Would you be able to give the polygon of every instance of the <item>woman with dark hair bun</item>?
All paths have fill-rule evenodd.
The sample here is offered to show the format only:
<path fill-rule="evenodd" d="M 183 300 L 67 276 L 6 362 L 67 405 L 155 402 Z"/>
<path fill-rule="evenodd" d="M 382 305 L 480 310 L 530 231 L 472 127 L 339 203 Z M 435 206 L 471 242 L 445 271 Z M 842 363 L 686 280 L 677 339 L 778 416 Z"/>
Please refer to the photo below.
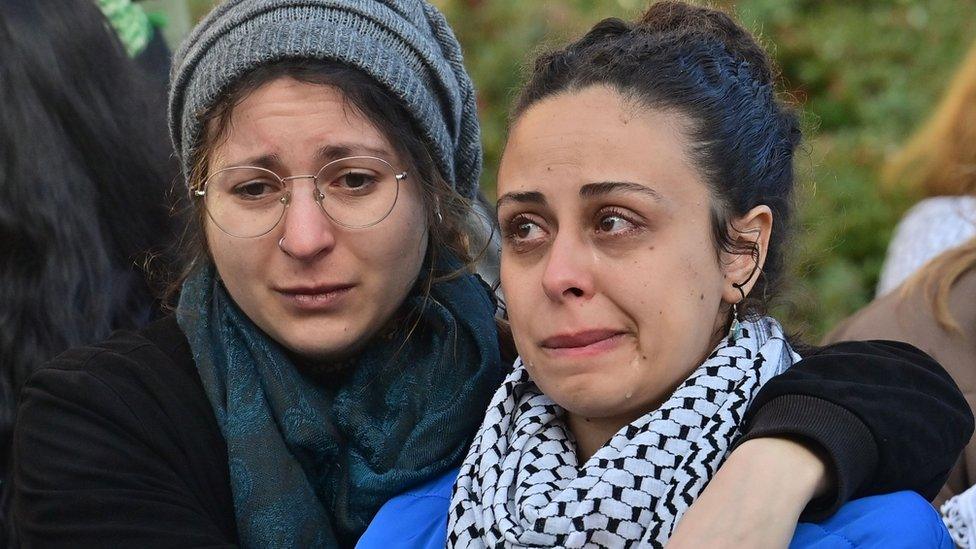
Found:
<path fill-rule="evenodd" d="M 797 114 L 775 94 L 775 68 L 754 38 L 723 12 L 674 2 L 654 4 L 636 24 L 613 19 L 600 22 L 581 39 L 539 59 L 513 110 L 509 138 L 498 174 L 498 219 L 502 235 L 501 280 L 519 360 L 495 395 L 456 480 L 450 504 L 438 509 L 448 515 L 447 547 L 652 547 L 786 546 L 831 546 L 832 540 L 880 546 L 948 546 L 948 536 L 933 508 L 915 492 L 902 492 L 848 502 L 830 520 L 797 526 L 809 496 L 827 493 L 806 467 L 796 467 L 774 491 L 719 470 L 734 447 L 745 452 L 756 440 L 738 438 L 758 393 L 807 355 L 805 366 L 827 358 L 818 350 L 796 346 L 765 308 L 781 277 L 794 191 L 794 154 L 801 137 Z M 413 491 L 412 500 L 390 502 L 373 523 L 396 520 L 393 508 L 418 514 L 419 501 L 443 497 L 449 478 Z M 743 486 L 768 496 L 759 507 L 738 496 Z M 972 428 L 964 413 L 953 429 L 963 438 Z M 874 350 L 908 350 L 893 343 L 875 342 Z M 401 538 L 423 537 L 420 531 L 399 532 Z M 759 453 L 754 464 L 773 463 Z M 740 518 L 741 524 L 730 524 L 722 515 Z M 791 488 L 809 486 L 805 497 Z"/>
<path fill-rule="evenodd" d="M 148 256 L 166 251 L 173 234 L 166 195 L 175 173 L 165 131 L 164 89 L 145 85 L 146 76 L 128 56 L 102 14 L 91 0 L 6 0 L 0 10 L 0 320 L 0 465 L 5 477 L 7 449 L 19 390 L 33 370 L 67 348 L 106 338 L 114 329 L 143 327 L 156 313 L 157 306 L 143 267 Z"/>

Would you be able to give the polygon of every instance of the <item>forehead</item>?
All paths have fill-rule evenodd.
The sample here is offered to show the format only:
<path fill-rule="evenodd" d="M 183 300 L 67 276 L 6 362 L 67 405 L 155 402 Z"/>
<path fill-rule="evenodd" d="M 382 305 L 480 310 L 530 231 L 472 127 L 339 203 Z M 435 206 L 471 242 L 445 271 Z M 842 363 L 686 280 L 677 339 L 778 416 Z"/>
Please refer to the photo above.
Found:
<path fill-rule="evenodd" d="M 564 185 L 574 184 L 579 186 L 596 181 L 634 181 L 653 184 L 655 188 L 669 183 L 702 182 L 688 155 L 689 143 L 686 132 L 689 122 L 681 113 L 646 107 L 627 100 L 610 88 L 594 86 L 544 99 L 526 110 L 514 125 L 503 158 L 499 175 L 499 193 L 510 192 L 515 187 L 530 185 L 543 181 L 558 180 Z"/>
<path fill-rule="evenodd" d="M 223 133 L 213 147 L 213 157 L 220 163 L 235 163 L 240 160 L 257 156 L 275 156 L 285 161 L 301 159 L 325 146 L 339 144 L 349 149 L 349 153 L 376 156 L 392 161 L 396 155 L 391 141 L 335 87 L 301 82 L 288 77 L 280 77 L 262 85 L 244 97 L 230 112 Z"/>

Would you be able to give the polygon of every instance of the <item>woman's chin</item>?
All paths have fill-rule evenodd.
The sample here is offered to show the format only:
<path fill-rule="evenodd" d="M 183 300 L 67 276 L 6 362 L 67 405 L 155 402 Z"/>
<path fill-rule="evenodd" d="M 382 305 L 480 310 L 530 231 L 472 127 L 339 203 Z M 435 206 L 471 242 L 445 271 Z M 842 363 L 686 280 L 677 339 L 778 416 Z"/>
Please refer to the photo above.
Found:
<path fill-rule="evenodd" d="M 288 333 L 269 334 L 286 348 L 289 353 L 304 362 L 317 363 L 331 363 L 344 361 L 361 349 L 366 336 L 350 336 L 348 332 L 331 327 L 315 326 L 300 326 L 292 325 Z"/>
<path fill-rule="evenodd" d="M 649 399 L 646 390 L 638 390 L 633 383 L 605 383 L 609 380 L 603 379 L 604 383 L 581 384 L 573 387 L 566 387 L 546 392 L 554 402 L 571 414 L 585 419 L 620 419 L 625 424 L 654 410 L 659 401 L 655 399 Z"/>

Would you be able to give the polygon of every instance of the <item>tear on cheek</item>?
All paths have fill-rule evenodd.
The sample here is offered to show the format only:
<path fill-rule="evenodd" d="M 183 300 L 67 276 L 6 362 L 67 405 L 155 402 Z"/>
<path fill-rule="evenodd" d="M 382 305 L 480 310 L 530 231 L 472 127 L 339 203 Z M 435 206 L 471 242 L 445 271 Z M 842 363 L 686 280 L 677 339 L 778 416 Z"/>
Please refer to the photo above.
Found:
<path fill-rule="evenodd" d="M 631 382 L 626 384 L 624 396 L 625 400 L 630 400 L 634 394 L 634 388 L 639 382 L 641 371 L 641 365 L 642 359 L 647 359 L 636 353 L 631 361 L 629 369 L 630 369 Z"/>

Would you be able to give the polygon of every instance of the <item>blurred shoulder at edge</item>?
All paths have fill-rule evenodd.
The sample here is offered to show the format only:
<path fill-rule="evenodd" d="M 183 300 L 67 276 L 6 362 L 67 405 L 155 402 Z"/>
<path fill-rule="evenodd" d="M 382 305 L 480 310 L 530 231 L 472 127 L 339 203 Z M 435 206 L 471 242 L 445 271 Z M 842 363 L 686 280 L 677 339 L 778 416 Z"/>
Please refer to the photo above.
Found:
<path fill-rule="evenodd" d="M 824 340 L 829 343 L 845 340 L 888 339 L 911 343 L 935 358 L 949 373 L 961 389 L 971 408 L 976 409 L 976 333 L 976 237 L 932 260 L 899 287 L 880 297 L 838 325 Z M 934 503 L 940 504 L 950 497 L 964 491 L 976 481 L 976 446 L 971 441 Z"/>

